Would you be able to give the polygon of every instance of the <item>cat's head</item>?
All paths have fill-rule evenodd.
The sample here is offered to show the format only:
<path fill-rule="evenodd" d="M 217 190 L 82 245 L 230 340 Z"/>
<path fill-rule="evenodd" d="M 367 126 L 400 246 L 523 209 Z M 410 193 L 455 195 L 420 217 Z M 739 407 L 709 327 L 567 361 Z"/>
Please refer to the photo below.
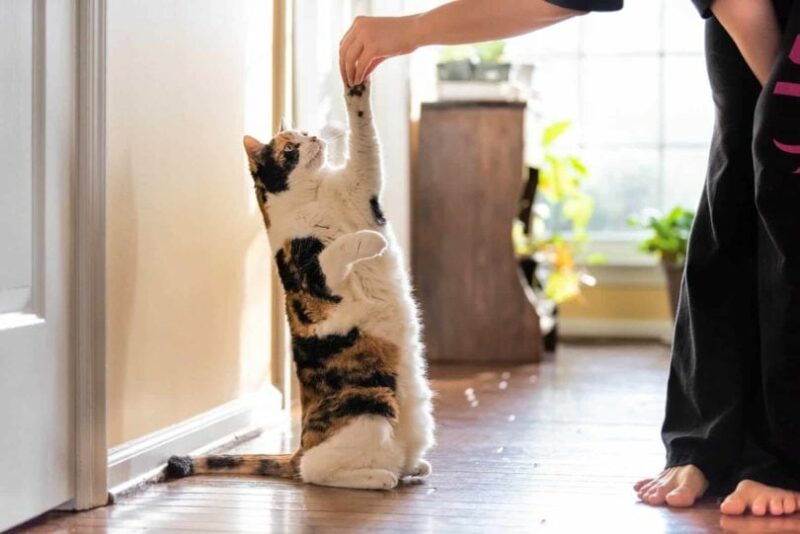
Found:
<path fill-rule="evenodd" d="M 295 183 L 313 175 L 326 162 L 325 143 L 322 139 L 304 132 L 288 129 L 282 121 L 280 130 L 269 142 L 265 144 L 250 136 L 244 136 L 244 145 L 249 161 L 250 170 L 261 202 L 266 202 L 269 195 L 277 195 L 291 189 Z"/>

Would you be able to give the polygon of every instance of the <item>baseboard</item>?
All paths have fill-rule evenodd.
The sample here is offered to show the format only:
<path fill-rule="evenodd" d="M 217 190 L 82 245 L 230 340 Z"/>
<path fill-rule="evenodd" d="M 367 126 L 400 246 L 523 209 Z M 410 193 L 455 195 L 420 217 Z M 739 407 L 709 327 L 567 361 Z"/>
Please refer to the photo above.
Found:
<path fill-rule="evenodd" d="M 615 338 L 646 339 L 670 342 L 672 338 L 673 326 L 672 322 L 668 320 L 648 320 L 622 319 L 608 320 L 559 318 L 559 336 L 568 337 Z"/>
<path fill-rule="evenodd" d="M 159 473 L 170 455 L 199 454 L 259 433 L 261 429 L 276 428 L 288 419 L 287 412 L 282 409 L 282 396 L 278 390 L 271 386 L 253 394 L 232 401 L 180 423 L 111 449 L 108 455 L 108 486 L 112 495 L 123 493 L 151 479 Z"/>

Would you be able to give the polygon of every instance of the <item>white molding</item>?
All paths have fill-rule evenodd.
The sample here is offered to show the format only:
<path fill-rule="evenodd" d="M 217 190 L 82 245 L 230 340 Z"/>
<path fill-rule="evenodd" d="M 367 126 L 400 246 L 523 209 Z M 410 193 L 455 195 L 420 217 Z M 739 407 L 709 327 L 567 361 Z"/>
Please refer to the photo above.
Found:
<path fill-rule="evenodd" d="M 252 436 L 257 429 L 274 428 L 288 420 L 288 412 L 282 409 L 282 395 L 275 387 L 269 386 L 257 392 L 239 398 L 179 423 L 109 450 L 108 457 L 108 480 L 112 495 L 123 493 L 127 490 L 157 478 L 170 455 L 200 454 L 240 440 L 243 435 Z"/>
<path fill-rule="evenodd" d="M 81 510 L 103 505 L 108 502 L 106 450 L 105 301 L 105 230 L 106 116 L 105 88 L 106 68 L 106 0 L 78 0 L 77 5 L 77 63 L 78 67 L 77 108 L 77 179 L 75 183 L 75 276 L 74 280 L 76 405 L 75 414 L 76 456 L 76 493 L 74 508 Z"/>
<path fill-rule="evenodd" d="M 673 325 L 671 320 L 653 320 L 619 319 L 608 320 L 559 318 L 559 333 L 560 337 L 587 338 L 611 338 L 644 339 L 656 340 L 668 343 L 672 340 Z"/>

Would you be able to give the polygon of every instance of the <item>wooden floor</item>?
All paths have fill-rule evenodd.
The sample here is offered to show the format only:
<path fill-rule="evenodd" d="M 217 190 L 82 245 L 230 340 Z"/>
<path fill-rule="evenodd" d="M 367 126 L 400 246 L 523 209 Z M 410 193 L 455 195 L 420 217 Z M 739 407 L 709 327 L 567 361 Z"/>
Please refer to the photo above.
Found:
<path fill-rule="evenodd" d="M 685 512 L 640 505 L 630 487 L 639 476 L 658 472 L 664 457 L 657 432 L 662 414 L 668 354 L 662 346 L 564 346 L 554 361 L 538 365 L 495 368 L 437 367 L 431 371 L 437 393 L 438 447 L 428 455 L 435 471 L 425 483 L 402 486 L 391 493 L 322 488 L 281 480 L 196 477 L 153 486 L 112 506 L 80 514 L 55 513 L 27 530 L 37 532 L 406 532 L 411 533 L 442 532 L 468 533 L 519 532 L 607 533 L 800 532 L 800 519 L 737 518 L 722 525 L 713 500 Z M 297 437 L 288 431 L 282 435 L 266 435 L 240 446 L 238 450 L 273 452 L 290 451 Z"/>

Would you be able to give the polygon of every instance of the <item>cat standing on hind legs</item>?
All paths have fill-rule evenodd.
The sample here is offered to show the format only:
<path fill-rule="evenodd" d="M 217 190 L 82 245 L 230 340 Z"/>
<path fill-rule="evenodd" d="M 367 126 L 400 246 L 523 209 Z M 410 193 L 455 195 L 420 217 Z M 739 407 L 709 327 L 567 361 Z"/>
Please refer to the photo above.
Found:
<path fill-rule="evenodd" d="M 292 349 L 301 390 L 302 430 L 300 447 L 293 455 L 223 455 L 199 457 L 172 457 L 166 470 L 170 477 L 215 473 L 296 477 L 313 484 L 364 489 L 391 489 L 405 476 L 426 477 L 432 469 L 423 456 L 433 444 L 433 416 L 417 311 L 399 247 L 381 209 L 382 168 L 379 143 L 372 115 L 368 82 L 345 90 L 350 129 L 349 157 L 343 167 L 333 167 L 326 162 L 326 142 L 308 134 L 283 128 L 267 145 L 247 136 L 244 141 L 256 192 L 286 296 L 286 307 L 292 335 Z"/>

